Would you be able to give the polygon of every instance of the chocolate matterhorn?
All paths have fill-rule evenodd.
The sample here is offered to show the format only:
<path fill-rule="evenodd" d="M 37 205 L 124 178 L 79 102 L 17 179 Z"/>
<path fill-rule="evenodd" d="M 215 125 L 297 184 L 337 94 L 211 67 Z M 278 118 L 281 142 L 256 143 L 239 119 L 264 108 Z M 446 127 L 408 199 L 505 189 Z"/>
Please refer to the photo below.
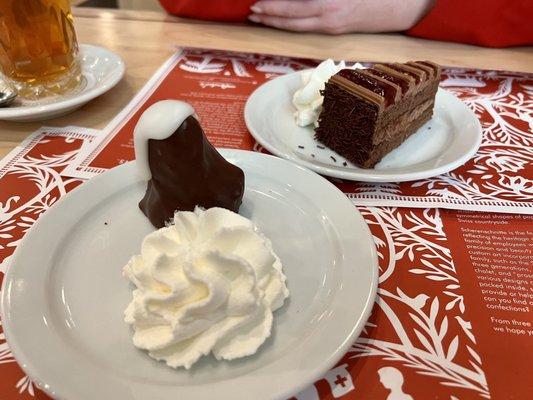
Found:
<path fill-rule="evenodd" d="M 165 100 L 151 105 L 141 116 L 134 130 L 135 154 L 141 176 L 148 181 L 146 192 L 139 204 L 140 208 L 154 226 L 160 228 L 170 221 L 176 211 L 193 211 L 197 205 L 204 208 L 221 207 L 237 212 L 241 204 L 244 190 L 244 174 L 242 170 L 224 159 L 207 139 L 195 115 L 195 111 L 188 103 L 172 100 Z"/>

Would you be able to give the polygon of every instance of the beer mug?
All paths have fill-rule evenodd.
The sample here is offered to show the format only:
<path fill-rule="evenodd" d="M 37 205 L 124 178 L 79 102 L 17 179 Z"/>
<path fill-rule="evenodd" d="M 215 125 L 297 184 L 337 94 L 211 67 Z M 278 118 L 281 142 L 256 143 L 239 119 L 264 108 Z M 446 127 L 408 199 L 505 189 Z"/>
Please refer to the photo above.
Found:
<path fill-rule="evenodd" d="M 82 84 L 82 77 L 80 63 L 78 55 L 78 47 L 69 0 L 0 0 L 0 71 L 4 75 L 0 77 L 5 80 L 16 88 L 22 98 L 33 100 L 70 93 L 79 89 Z"/>

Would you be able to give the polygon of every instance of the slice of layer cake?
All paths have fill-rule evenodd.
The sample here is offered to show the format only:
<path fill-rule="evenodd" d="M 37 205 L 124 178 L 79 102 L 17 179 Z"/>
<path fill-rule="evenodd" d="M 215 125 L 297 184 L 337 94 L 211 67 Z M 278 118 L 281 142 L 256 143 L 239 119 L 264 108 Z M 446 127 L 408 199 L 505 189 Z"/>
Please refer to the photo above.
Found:
<path fill-rule="evenodd" d="M 441 69 L 439 65 L 428 61 L 418 61 L 405 63 L 377 64 L 372 68 L 361 70 L 344 69 L 330 78 L 322 92 L 324 99 L 322 111 L 319 117 L 315 137 L 319 141 L 353 163 L 364 168 L 371 168 L 393 149 L 397 147 L 432 117 L 435 97 L 440 79 Z"/>

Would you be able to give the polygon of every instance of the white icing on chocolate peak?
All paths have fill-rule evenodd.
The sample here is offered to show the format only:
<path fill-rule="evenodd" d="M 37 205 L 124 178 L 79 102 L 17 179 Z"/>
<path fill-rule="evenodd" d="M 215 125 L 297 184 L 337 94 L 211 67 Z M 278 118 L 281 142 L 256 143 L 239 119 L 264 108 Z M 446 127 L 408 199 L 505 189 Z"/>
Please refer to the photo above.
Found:
<path fill-rule="evenodd" d="M 138 166 L 138 172 L 140 177 L 145 180 L 151 179 L 151 173 L 148 160 L 148 139 L 162 140 L 170 137 L 185 120 L 190 116 L 195 116 L 195 109 L 188 103 L 176 100 L 163 100 L 154 104 L 144 111 L 139 120 L 134 130 L 134 145 L 136 161 Z"/>

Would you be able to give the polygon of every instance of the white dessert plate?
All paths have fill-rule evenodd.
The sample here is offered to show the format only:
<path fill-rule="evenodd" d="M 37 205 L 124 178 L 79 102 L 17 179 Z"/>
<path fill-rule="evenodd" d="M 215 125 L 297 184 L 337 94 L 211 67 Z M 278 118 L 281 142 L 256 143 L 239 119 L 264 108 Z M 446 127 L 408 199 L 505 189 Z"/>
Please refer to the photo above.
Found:
<path fill-rule="evenodd" d="M 458 167 L 470 159 L 476 152 L 481 142 L 481 126 L 475 115 L 465 104 L 445 90 L 439 89 L 436 98 L 433 118 L 423 126 L 400 146 L 387 155 L 373 169 L 362 169 L 350 163 L 335 152 L 321 145 L 314 138 L 314 126 L 300 127 L 295 124 L 292 100 L 293 94 L 301 85 L 301 71 L 276 78 L 264 84 L 255 90 L 249 98 L 245 107 L 245 122 L 252 136 L 265 148 L 272 153 L 324 175 L 344 179 L 369 182 L 396 182 L 417 180 L 445 173 Z"/>
<path fill-rule="evenodd" d="M 272 156 L 235 150 L 222 150 L 222 154 L 245 171 L 246 189 L 240 213 L 252 219 L 272 241 L 274 249 L 282 260 L 291 296 L 275 314 L 273 334 L 254 356 L 232 361 L 216 361 L 212 356 L 204 357 L 190 370 L 172 369 L 133 346 L 131 329 L 123 320 L 123 312 L 132 297 L 132 288 L 122 276 L 122 268 L 133 254 L 138 254 L 143 237 L 154 229 L 138 208 L 138 203 L 145 190 L 145 183 L 137 179 L 135 163 L 128 163 L 96 177 L 64 197 L 37 221 L 17 249 L 3 282 L 1 302 L 3 329 L 15 357 L 32 379 L 52 397 L 58 399 L 214 399 L 287 399 L 318 379 L 342 357 L 360 333 L 372 308 L 376 292 L 378 271 L 376 251 L 370 232 L 362 217 L 345 195 L 324 179 L 304 168 Z"/>
<path fill-rule="evenodd" d="M 125 72 L 125 65 L 120 56 L 104 48 L 92 45 L 80 44 L 80 53 L 82 73 L 85 81 L 83 87 L 76 93 L 58 97 L 44 101 L 27 101 L 21 102 L 17 99 L 13 105 L 5 108 L 0 108 L 0 120 L 6 120 L 20 122 L 39 121 L 58 117 L 76 110 L 91 100 L 103 94 L 115 86 L 122 78 Z"/>

